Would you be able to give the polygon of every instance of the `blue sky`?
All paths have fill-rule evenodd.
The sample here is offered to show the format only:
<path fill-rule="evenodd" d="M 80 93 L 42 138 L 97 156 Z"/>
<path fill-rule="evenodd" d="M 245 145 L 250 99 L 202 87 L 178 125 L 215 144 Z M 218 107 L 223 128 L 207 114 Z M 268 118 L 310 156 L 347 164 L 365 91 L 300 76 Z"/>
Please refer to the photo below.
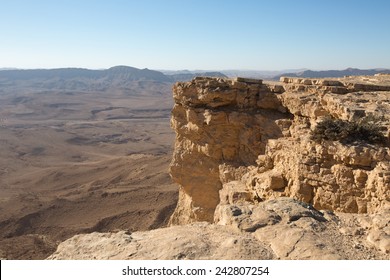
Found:
<path fill-rule="evenodd" d="M 78 67 L 98 69 L 119 65 L 127 65 L 140 68 L 161 69 L 202 69 L 211 70 L 234 69 L 273 70 L 304 68 L 317 69 L 343 69 L 348 67 L 369 68 L 390 68 L 390 0 L 373 0 L 367 1 L 354 0 L 324 1 L 241 0 L 237 1 L 229 0 L 108 0 L 104 1 L 94 0 L 0 0 L 0 67 L 37 68 Z"/>

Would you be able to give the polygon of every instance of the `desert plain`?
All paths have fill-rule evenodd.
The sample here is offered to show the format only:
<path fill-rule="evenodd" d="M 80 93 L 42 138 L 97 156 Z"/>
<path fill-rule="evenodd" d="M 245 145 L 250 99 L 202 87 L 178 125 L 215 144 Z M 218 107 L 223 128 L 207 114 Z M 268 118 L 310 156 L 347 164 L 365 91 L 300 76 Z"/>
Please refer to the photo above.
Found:
<path fill-rule="evenodd" d="M 3 80 L 0 94 L 0 259 L 43 259 L 53 253 L 60 242 L 78 233 L 114 231 L 119 229 L 132 231 L 153 229 L 165 226 L 177 202 L 177 187 L 172 182 L 168 173 L 175 133 L 169 127 L 170 111 L 172 107 L 171 83 L 156 81 L 131 81 L 123 85 L 112 86 L 112 82 L 92 86 L 86 81 L 61 84 L 61 80 L 34 79 L 14 81 L 7 79 Z"/>

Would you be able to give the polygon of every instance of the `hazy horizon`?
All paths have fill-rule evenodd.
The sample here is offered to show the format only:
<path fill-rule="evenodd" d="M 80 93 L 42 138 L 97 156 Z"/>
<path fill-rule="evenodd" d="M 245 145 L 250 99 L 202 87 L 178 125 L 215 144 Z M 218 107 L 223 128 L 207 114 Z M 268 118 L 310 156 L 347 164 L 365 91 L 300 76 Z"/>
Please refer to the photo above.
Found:
<path fill-rule="evenodd" d="M 316 69 L 308 68 L 286 69 L 278 69 L 274 70 L 264 69 L 153 69 L 145 67 L 140 67 L 140 68 L 129 65 L 125 65 L 121 64 L 122 65 L 115 65 L 105 68 L 99 68 L 77 67 L 67 66 L 63 67 L 43 68 L 27 68 L 5 67 L 0 67 L 0 71 L 9 70 L 45 70 L 68 69 L 74 69 L 97 70 L 107 70 L 114 67 L 121 66 L 134 68 L 141 69 L 139 70 L 145 69 L 162 72 L 166 71 L 169 72 L 180 72 L 184 71 L 193 72 L 227 72 L 232 71 L 253 72 L 285 72 L 289 71 L 294 72 L 304 71 L 308 70 L 313 71 L 327 71 L 331 70 L 340 71 L 349 69 L 372 70 L 372 69 L 379 70 L 390 70 L 390 68 L 377 67 L 363 68 L 348 67 L 344 68 L 336 69 Z"/>
<path fill-rule="evenodd" d="M 260 71 L 278 71 L 286 69 L 339 70 L 350 68 L 370 69 L 377 68 L 390 68 L 390 37 L 386 36 L 390 20 L 389 14 L 390 2 L 382 0 L 364 1 L 357 0 L 334 1 L 292 1 L 282 0 L 272 1 L 228 0 L 224 1 L 188 0 L 154 1 L 150 0 L 138 1 L 112 0 L 108 2 L 87 0 L 83 1 L 15 0 L 4 0 L 0 13 L 0 23 L 3 27 L 0 34 L 0 68 L 42 69 L 69 68 L 106 69 L 116 65 L 127 65 L 138 68 L 173 70 L 194 69 Z"/>

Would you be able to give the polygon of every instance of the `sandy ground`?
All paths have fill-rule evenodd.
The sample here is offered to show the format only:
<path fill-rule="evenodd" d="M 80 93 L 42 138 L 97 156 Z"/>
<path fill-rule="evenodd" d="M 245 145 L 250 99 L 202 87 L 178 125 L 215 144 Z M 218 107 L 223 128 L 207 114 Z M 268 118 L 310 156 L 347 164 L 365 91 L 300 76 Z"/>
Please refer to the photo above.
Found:
<path fill-rule="evenodd" d="M 171 100 L 169 87 L 165 86 L 158 91 L 152 90 L 142 95 L 138 92 L 133 96 L 127 92 L 94 93 L 31 91 L 24 90 L 4 92 L 0 94 L 0 258 L 15 259 L 43 259 L 54 252 L 58 243 L 78 233 L 101 232 L 124 230 L 132 231 L 153 229 L 165 226 L 176 204 L 177 196 L 177 186 L 172 183 L 167 170 L 171 156 L 174 135 L 169 126 Z"/>

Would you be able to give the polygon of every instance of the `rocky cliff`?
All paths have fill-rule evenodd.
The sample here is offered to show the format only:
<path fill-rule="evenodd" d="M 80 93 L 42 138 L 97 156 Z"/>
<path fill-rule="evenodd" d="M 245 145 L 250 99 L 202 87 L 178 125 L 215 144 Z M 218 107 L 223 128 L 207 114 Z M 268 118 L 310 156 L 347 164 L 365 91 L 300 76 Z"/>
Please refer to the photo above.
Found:
<path fill-rule="evenodd" d="M 280 84 L 263 84 L 261 80 L 241 79 L 196 78 L 190 82 L 175 84 L 173 91 L 175 105 L 173 109 L 171 123 L 177 134 L 174 153 L 170 171 L 173 179 L 181 186 L 179 204 L 171 220 L 172 224 L 183 224 L 193 221 L 211 221 L 218 218 L 218 211 L 226 205 L 242 200 L 253 204 L 272 198 L 287 196 L 311 204 L 317 209 L 356 213 L 372 213 L 390 200 L 390 149 L 385 145 L 374 145 L 360 142 L 343 144 L 338 141 L 313 141 L 311 135 L 317 123 L 327 117 L 351 121 L 368 116 L 377 119 L 387 138 L 390 130 L 390 101 L 389 75 L 379 75 L 374 77 L 346 78 L 337 80 L 281 78 Z"/>
<path fill-rule="evenodd" d="M 231 180 L 234 172 L 255 164 L 259 154 L 264 154 L 268 139 L 275 139 L 283 136 L 280 126 L 286 121 L 290 121 L 292 115 L 288 113 L 272 91 L 258 80 L 232 80 L 217 78 L 197 78 L 190 82 L 176 84 L 173 89 L 173 95 L 175 103 L 172 113 L 171 125 L 177 134 L 174 153 L 170 170 L 172 178 L 181 185 L 180 194 L 180 201 L 172 220 L 173 224 L 183 224 L 193 221 L 212 221 L 215 209 L 219 202 L 219 191 L 222 187 L 222 183 Z M 224 164 L 224 169 L 232 168 L 230 177 L 225 179 L 220 179 L 220 170 Z M 275 90 L 282 90 L 281 86 Z"/>
<path fill-rule="evenodd" d="M 390 259 L 390 154 L 389 143 L 390 121 L 390 75 L 377 75 L 369 77 L 346 77 L 342 79 L 316 79 L 282 78 L 280 83 L 264 83 L 260 80 L 238 78 L 232 79 L 198 77 L 189 82 L 176 83 L 172 91 L 175 103 L 172 113 L 171 125 L 176 132 L 175 148 L 170 169 L 173 180 L 180 185 L 179 202 L 170 222 L 171 227 L 143 233 L 127 233 L 97 234 L 76 236 L 60 245 L 57 251 L 51 258 L 60 259 L 72 258 L 187 259 L 220 258 L 321 259 Z M 356 137 L 347 141 L 329 140 L 323 134 L 318 141 L 313 136 L 317 126 L 325 120 L 341 120 L 347 123 L 356 124 L 366 120 L 373 123 L 381 135 L 381 142 L 372 142 Z M 106 255 L 98 254 L 102 246 L 108 250 Z M 354 126 L 361 133 L 362 127 Z"/>

